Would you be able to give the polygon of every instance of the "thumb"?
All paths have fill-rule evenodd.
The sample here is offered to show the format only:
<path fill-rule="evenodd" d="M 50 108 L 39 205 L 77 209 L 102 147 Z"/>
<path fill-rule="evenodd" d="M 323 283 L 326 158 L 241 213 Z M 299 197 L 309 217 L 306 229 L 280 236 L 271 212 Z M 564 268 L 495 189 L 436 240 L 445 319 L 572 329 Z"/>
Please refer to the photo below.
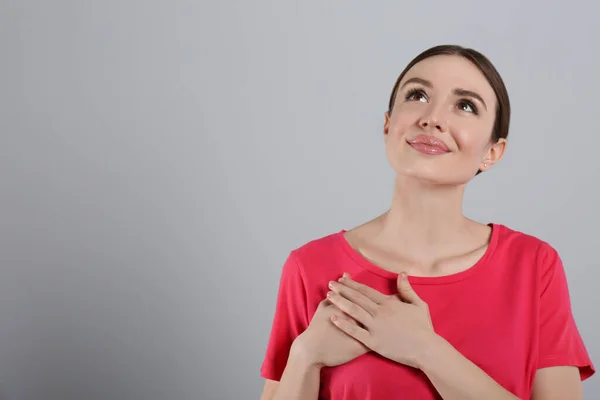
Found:
<path fill-rule="evenodd" d="M 423 303 L 423 302 L 411 286 L 406 273 L 402 272 L 404 273 L 399 274 L 397 281 L 397 287 L 400 298 L 404 301 L 408 303 L 418 305 Z"/>

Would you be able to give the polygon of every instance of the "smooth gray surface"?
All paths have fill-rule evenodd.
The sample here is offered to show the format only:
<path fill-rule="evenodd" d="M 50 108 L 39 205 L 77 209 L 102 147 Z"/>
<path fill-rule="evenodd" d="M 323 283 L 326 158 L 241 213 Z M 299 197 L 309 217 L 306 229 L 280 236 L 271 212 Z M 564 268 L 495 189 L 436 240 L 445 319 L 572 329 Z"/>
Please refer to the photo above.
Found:
<path fill-rule="evenodd" d="M 594 361 L 600 365 L 598 267 L 599 133 L 600 79 L 598 4 L 581 1 L 553 7 L 545 3 L 496 2 L 236 1 L 0 1 L 0 399 L 113 399 L 257 399 L 263 384 L 258 372 L 268 338 L 281 266 L 290 250 L 310 240 L 360 223 L 382 212 L 390 202 L 393 176 L 385 158 L 381 130 L 389 92 L 402 67 L 422 49 L 444 42 L 476 47 L 490 57 L 506 80 L 514 109 L 507 155 L 495 170 L 476 178 L 468 190 L 464 213 L 483 222 L 494 221 L 536 235 L 557 247 L 566 265 L 576 319 Z M 584 384 L 586 399 L 600 398 L 600 380 L 595 376 Z"/>

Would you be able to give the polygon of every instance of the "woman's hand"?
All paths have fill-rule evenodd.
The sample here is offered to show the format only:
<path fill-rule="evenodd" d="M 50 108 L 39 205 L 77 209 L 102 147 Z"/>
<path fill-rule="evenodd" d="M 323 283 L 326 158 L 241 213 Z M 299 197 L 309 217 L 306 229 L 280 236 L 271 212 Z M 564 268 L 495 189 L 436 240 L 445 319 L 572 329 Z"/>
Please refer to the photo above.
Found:
<path fill-rule="evenodd" d="M 297 337 L 292 346 L 292 355 L 296 357 L 301 357 L 308 363 L 320 367 L 332 367 L 344 364 L 370 351 L 364 344 L 340 331 L 332 322 L 331 318 L 335 316 L 337 321 L 342 321 L 349 326 L 357 326 L 357 323 L 342 312 L 329 301 L 325 298 L 319 305 L 307 329 Z"/>
<path fill-rule="evenodd" d="M 331 316 L 333 323 L 343 332 L 359 341 L 372 350 L 389 359 L 412 367 L 419 368 L 419 361 L 436 335 L 433 328 L 427 304 L 414 292 L 405 274 L 401 274 L 397 280 L 398 295 L 385 295 L 372 288 L 354 281 L 348 277 L 343 277 L 337 282 L 331 282 L 328 298 L 337 308 L 364 326 L 349 322 L 347 318 L 339 318 L 336 314 Z"/>

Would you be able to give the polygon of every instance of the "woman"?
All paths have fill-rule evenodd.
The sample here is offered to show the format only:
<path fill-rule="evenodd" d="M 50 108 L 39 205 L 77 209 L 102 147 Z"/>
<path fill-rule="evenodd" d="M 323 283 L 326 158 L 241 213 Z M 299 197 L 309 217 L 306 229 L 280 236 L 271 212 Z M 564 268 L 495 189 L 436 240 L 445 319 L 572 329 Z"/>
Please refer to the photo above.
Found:
<path fill-rule="evenodd" d="M 564 270 L 558 254 L 547 242 L 498 224 L 480 224 L 461 214 L 465 185 L 477 174 L 488 170 L 502 159 L 507 141 L 511 105 L 503 81 L 488 59 L 476 51 L 456 46 L 436 46 L 417 56 L 402 72 L 393 89 L 383 129 L 387 157 L 396 174 L 394 195 L 388 212 L 362 225 L 315 240 L 291 252 L 283 268 L 273 327 L 261 373 L 266 380 L 262 399 L 308 400 L 429 399 L 581 399 L 581 381 L 594 374 L 594 368 L 574 322 Z"/>

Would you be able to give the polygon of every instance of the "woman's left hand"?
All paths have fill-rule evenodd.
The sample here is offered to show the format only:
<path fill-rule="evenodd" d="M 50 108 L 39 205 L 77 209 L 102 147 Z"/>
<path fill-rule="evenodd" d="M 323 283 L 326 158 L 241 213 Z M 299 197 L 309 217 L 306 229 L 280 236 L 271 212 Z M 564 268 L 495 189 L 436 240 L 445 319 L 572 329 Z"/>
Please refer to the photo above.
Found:
<path fill-rule="evenodd" d="M 333 317 L 332 321 L 340 330 L 353 337 L 375 352 L 389 359 L 418 369 L 420 357 L 425 354 L 431 342 L 436 336 L 431 319 L 428 306 L 416 293 L 412 288 L 405 274 L 400 274 L 397 282 L 398 294 L 386 295 L 370 287 L 352 280 L 347 274 L 336 282 L 330 282 L 328 297 L 332 303 L 355 320 L 361 325 L 353 324 L 345 320 Z"/>

